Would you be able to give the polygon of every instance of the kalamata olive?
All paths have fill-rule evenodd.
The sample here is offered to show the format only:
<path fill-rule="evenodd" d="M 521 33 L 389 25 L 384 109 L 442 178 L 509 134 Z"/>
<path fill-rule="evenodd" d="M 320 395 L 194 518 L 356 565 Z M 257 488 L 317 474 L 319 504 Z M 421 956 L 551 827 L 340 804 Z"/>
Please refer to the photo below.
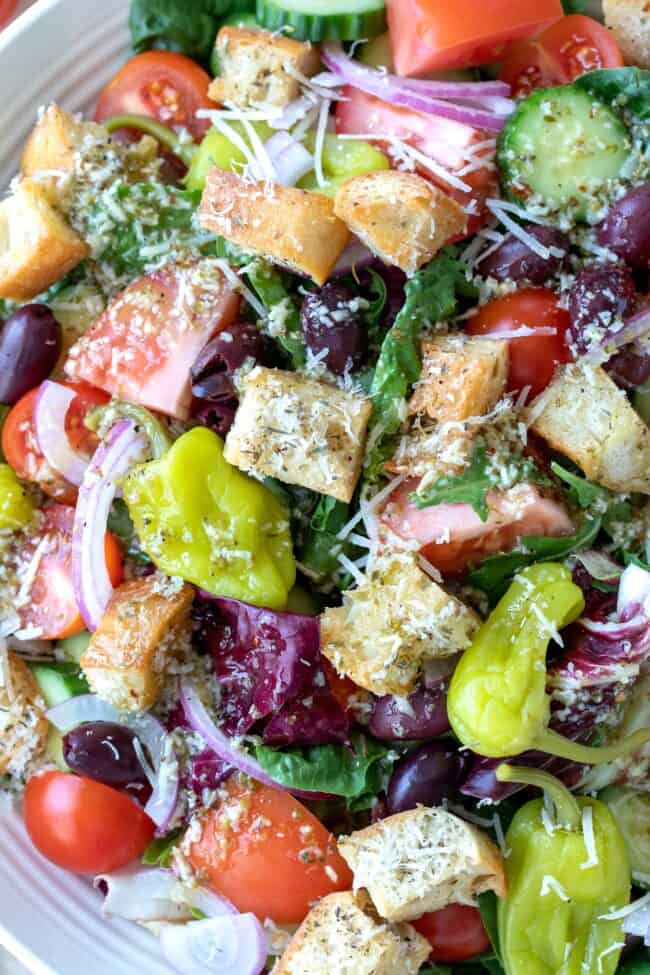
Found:
<path fill-rule="evenodd" d="M 478 263 L 479 274 L 484 277 L 492 277 L 499 281 L 511 280 L 519 282 L 527 281 L 535 285 L 542 285 L 561 270 L 568 254 L 570 242 L 567 236 L 559 230 L 549 227 L 532 224 L 526 224 L 525 228 L 526 232 L 551 251 L 548 257 L 544 257 L 532 250 L 522 241 L 512 233 L 507 234 L 502 244 Z"/>
<path fill-rule="evenodd" d="M 396 765 L 390 780 L 387 792 L 387 811 L 389 815 L 413 809 L 419 804 L 427 806 L 434 806 L 451 797 L 457 792 L 463 764 L 457 748 L 450 741 L 439 741 L 425 744 L 406 756 Z"/>
<path fill-rule="evenodd" d="M 614 381 L 622 388 L 629 390 L 634 390 L 645 384 L 650 377 L 650 354 L 638 352 L 632 346 L 623 349 L 609 360 L 604 367 Z"/>
<path fill-rule="evenodd" d="M 585 269 L 576 278 L 570 289 L 568 299 L 568 309 L 571 321 L 571 336 L 578 351 L 584 352 L 592 340 L 602 335 L 602 330 L 610 328 L 612 324 L 626 314 L 635 298 L 635 286 L 631 273 L 621 264 L 609 264 Z"/>
<path fill-rule="evenodd" d="M 237 323 L 218 334 L 202 349 L 191 370 L 192 392 L 196 398 L 218 401 L 231 399 L 237 395 L 233 382 L 233 374 L 249 360 L 264 363 L 268 357 L 267 346 L 264 336 L 252 323 Z"/>
<path fill-rule="evenodd" d="M 621 258 L 625 263 L 634 268 L 646 267 L 650 261 L 650 182 L 628 192 L 623 198 L 613 205 L 604 221 L 600 225 L 598 231 L 598 241 Z"/>
<path fill-rule="evenodd" d="M 225 437 L 231 428 L 237 409 L 238 403 L 236 399 L 229 400 L 196 400 L 193 412 L 193 418 L 201 425 L 209 428 L 219 435 Z"/>
<path fill-rule="evenodd" d="M 434 691 L 422 687 L 405 700 L 391 695 L 383 696 L 376 701 L 369 725 L 370 733 L 381 740 L 412 740 L 436 737 L 448 731 L 450 726 L 448 721 L 445 690 L 440 688 Z"/>
<path fill-rule="evenodd" d="M 357 368 L 361 365 L 367 347 L 366 334 L 361 315 L 365 305 L 364 299 L 355 295 L 344 285 L 338 282 L 330 282 L 321 289 L 306 296 L 301 309 L 302 330 L 305 342 L 310 351 L 316 355 L 325 351 L 324 363 L 331 372 L 339 375 Z"/>
<path fill-rule="evenodd" d="M 83 724 L 65 734 L 63 738 L 63 757 L 72 771 L 111 786 L 125 786 L 135 783 L 147 784 L 146 776 L 134 748 L 135 734 L 127 727 L 111 722 L 98 721 Z"/>
<path fill-rule="evenodd" d="M 37 386 L 50 375 L 60 355 L 62 344 L 62 332 L 60 324 L 46 305 L 34 303 L 21 307 L 6 320 L 0 332 L 0 403 L 12 405 L 27 392 Z"/>

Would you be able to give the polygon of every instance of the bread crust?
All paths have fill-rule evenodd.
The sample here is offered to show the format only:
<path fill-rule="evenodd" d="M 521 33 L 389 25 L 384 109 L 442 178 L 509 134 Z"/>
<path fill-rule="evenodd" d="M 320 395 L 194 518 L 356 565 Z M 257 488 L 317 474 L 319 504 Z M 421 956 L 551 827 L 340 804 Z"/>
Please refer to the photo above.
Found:
<path fill-rule="evenodd" d="M 39 686 L 26 663 L 15 653 L 8 651 L 3 660 L 0 684 L 0 774 L 23 774 L 30 762 L 44 752 L 46 747 L 49 725 L 45 715 L 45 705 Z"/>

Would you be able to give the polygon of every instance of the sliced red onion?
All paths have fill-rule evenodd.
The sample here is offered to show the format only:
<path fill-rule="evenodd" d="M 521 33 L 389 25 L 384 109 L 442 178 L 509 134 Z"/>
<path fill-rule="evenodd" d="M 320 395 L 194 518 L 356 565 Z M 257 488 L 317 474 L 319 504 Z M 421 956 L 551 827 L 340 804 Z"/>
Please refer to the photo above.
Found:
<path fill-rule="evenodd" d="M 648 605 L 650 598 L 650 572 L 637 565 L 630 563 L 622 573 L 619 584 L 617 603 L 617 614 L 622 617 L 632 607 L 643 607 L 646 618 L 649 614 L 650 605 Z"/>
<path fill-rule="evenodd" d="M 51 708 L 46 713 L 47 719 L 63 734 L 87 722 L 105 721 L 117 723 L 122 723 L 120 713 L 110 704 L 94 694 L 86 694 L 70 698 Z"/>
<path fill-rule="evenodd" d="M 314 159 L 302 143 L 294 139 L 286 132 L 281 131 L 275 133 L 264 145 L 267 152 L 275 168 L 275 181 L 286 186 L 294 186 L 296 182 L 314 168 Z"/>
<path fill-rule="evenodd" d="M 156 835 L 164 835 L 169 829 L 176 810 L 180 786 L 179 764 L 172 747 L 164 754 L 155 769 L 152 794 L 145 806 L 145 812 L 157 826 Z"/>
<path fill-rule="evenodd" d="M 608 622 L 602 622 L 584 618 L 580 620 L 581 625 L 589 632 L 598 635 L 603 639 L 617 642 L 627 640 L 642 633 L 649 625 L 648 617 L 643 613 L 639 613 L 627 621 L 616 620 Z"/>
<path fill-rule="evenodd" d="M 267 947 L 263 926 L 253 914 L 241 914 L 233 916 L 225 916 L 196 921 L 181 925 L 169 925 L 164 927 L 160 936 L 160 942 L 163 953 L 172 966 L 182 975 L 260 975 L 266 965 Z"/>
<path fill-rule="evenodd" d="M 371 264 L 376 259 L 371 251 L 357 238 L 353 237 L 344 250 L 331 273 L 330 277 L 341 277 L 351 273 L 356 269 L 359 270 Z"/>
<path fill-rule="evenodd" d="M 218 757 L 244 774 L 257 781 L 268 786 L 290 792 L 294 795 L 305 798 L 330 798 L 329 794 L 300 790 L 288 789 L 265 773 L 255 758 L 235 747 L 232 740 L 219 729 L 208 713 L 195 687 L 187 681 L 182 681 L 181 686 L 180 699 L 185 717 L 191 728 L 201 736 L 207 745 Z"/>
<path fill-rule="evenodd" d="M 507 118 L 505 101 L 500 96 L 504 90 L 486 92 L 478 83 L 461 83 L 429 82 L 426 88 L 404 83 L 403 79 L 391 74 L 367 67 L 346 56 L 339 43 L 324 44 L 321 53 L 323 62 L 342 83 L 351 85 L 393 104 L 456 121 L 475 127 L 499 132 Z M 461 103 L 444 99 L 465 99 Z M 514 102 L 510 103 L 508 115 L 514 108 Z M 498 103 L 493 102 L 495 97 L 500 99 Z"/>
<path fill-rule="evenodd" d="M 314 101 L 306 96 L 301 96 L 288 104 L 279 116 L 269 121 L 270 128 L 276 130 L 291 129 L 296 123 L 300 121 L 314 108 Z"/>
<path fill-rule="evenodd" d="M 624 918 L 622 926 L 623 931 L 627 934 L 635 935 L 643 938 L 645 946 L 650 946 L 650 894 L 641 897 L 635 909 Z"/>
<path fill-rule="evenodd" d="M 65 420 L 70 404 L 76 395 L 74 391 L 58 383 L 46 380 L 41 386 L 36 402 L 34 417 L 36 433 L 40 449 L 51 468 L 60 474 L 68 481 L 77 486 L 81 484 L 89 460 L 71 447 L 65 428 Z"/>
<path fill-rule="evenodd" d="M 105 560 L 105 537 L 109 512 L 117 490 L 117 481 L 136 463 L 144 459 L 148 444 L 147 437 L 137 432 L 134 422 L 126 420 L 117 423 L 112 429 L 106 443 L 99 446 L 86 470 L 79 492 L 73 529 L 72 572 L 74 591 L 79 610 L 89 630 L 94 631 L 99 624 L 113 592 Z"/>
<path fill-rule="evenodd" d="M 182 883 L 171 869 L 159 868 L 144 868 L 138 864 L 110 874 L 98 875 L 93 882 L 95 887 L 106 886 L 106 894 L 102 907 L 105 916 L 116 916 L 135 921 L 165 921 L 174 922 L 191 920 L 193 908 L 200 910 L 208 917 L 231 916 L 238 913 L 230 901 L 203 887 L 190 887 Z"/>
<path fill-rule="evenodd" d="M 600 341 L 593 344 L 587 351 L 584 357 L 586 361 L 598 362 L 602 361 L 603 356 L 609 356 L 615 351 L 633 342 L 646 337 L 650 332 L 650 309 L 646 309 L 626 319 L 622 327 L 617 330 L 608 330 Z"/>

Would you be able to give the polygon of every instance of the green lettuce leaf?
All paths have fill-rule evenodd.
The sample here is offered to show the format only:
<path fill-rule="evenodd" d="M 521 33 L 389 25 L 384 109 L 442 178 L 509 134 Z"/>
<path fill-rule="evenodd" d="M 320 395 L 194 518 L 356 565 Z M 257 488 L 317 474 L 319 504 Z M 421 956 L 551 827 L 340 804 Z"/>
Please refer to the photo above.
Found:
<path fill-rule="evenodd" d="M 194 0 L 190 3 L 185 0 L 131 0 L 129 22 L 133 48 L 138 52 L 149 49 L 163 49 L 176 51 L 203 62 L 208 61 L 221 19 L 242 5 L 229 0 Z M 255 7 L 252 3 L 247 5 L 246 9 Z"/>
<path fill-rule="evenodd" d="M 345 798 L 355 811 L 369 807 L 373 799 L 386 785 L 394 763 L 398 755 L 379 742 L 360 733 L 353 736 L 352 749 L 341 745 L 319 745 L 296 749 L 277 750 L 266 746 L 257 746 L 256 756 L 263 770 L 286 788 L 327 793 Z"/>
<path fill-rule="evenodd" d="M 484 591 L 487 595 L 491 605 L 495 605 L 507 589 L 510 582 L 515 574 L 534 562 L 561 560 L 574 552 L 589 548 L 595 540 L 601 528 L 601 519 L 588 517 L 583 521 L 575 535 L 556 537 L 530 536 L 522 538 L 520 551 L 490 556 L 483 561 L 480 566 L 469 574 L 468 580 L 471 585 Z"/>
<path fill-rule="evenodd" d="M 374 408 L 370 428 L 381 427 L 381 432 L 370 455 L 367 472 L 368 479 L 374 480 L 380 475 L 384 461 L 392 454 L 395 444 L 395 436 L 401 428 L 403 403 L 420 376 L 421 368 L 419 340 L 424 328 L 451 317 L 457 312 L 458 296 L 476 297 L 476 291 L 466 278 L 466 266 L 458 260 L 454 248 L 446 248 L 428 265 L 408 280 L 405 289 L 405 302 L 394 323 L 382 343 L 371 386 L 370 393 Z"/>
<path fill-rule="evenodd" d="M 493 480 L 488 471 L 488 459 L 484 448 L 478 447 L 474 453 L 471 463 L 461 474 L 440 477 L 422 493 L 416 492 L 410 495 L 417 508 L 423 508 L 444 503 L 466 503 L 472 506 L 483 522 L 488 520 L 489 508 L 487 501 L 487 493 L 493 485 Z"/>
<path fill-rule="evenodd" d="M 178 845 L 182 837 L 182 829 L 176 829 L 166 835 L 153 840 L 145 850 L 142 856 L 142 863 L 149 866 L 170 867 L 174 850 Z"/>
<path fill-rule="evenodd" d="M 298 369 L 306 363 L 306 352 L 302 333 L 299 306 L 285 285 L 282 273 L 267 262 L 255 259 L 247 268 L 246 273 L 249 283 L 266 309 L 270 310 L 283 303 L 286 305 L 286 312 L 284 334 L 275 338 L 288 356 L 292 369 Z"/>
<path fill-rule="evenodd" d="M 315 577 L 317 582 L 321 583 L 339 574 L 340 566 L 338 556 L 343 551 L 350 557 L 355 557 L 351 546 L 338 540 L 337 535 L 348 521 L 350 517 L 350 506 L 331 497 L 321 496 L 302 538 L 299 554 L 299 560 Z"/>

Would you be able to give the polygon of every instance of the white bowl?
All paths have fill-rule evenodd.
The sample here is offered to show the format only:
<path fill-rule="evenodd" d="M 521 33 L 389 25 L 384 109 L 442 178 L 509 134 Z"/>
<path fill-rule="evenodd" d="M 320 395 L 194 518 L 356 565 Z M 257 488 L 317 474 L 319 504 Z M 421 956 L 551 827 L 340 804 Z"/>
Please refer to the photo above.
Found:
<path fill-rule="evenodd" d="M 15 811 L 0 813 L 0 942 L 36 975 L 134 975 L 173 975 L 173 971 L 163 960 L 155 938 L 137 925 L 101 917 L 101 895 L 92 889 L 88 881 L 52 866 L 33 849 L 19 816 Z M 0 34 L 0 188 L 5 188 L 17 169 L 23 144 L 34 123 L 38 107 L 54 100 L 71 111 L 91 109 L 95 98 L 129 54 L 128 0 L 40 0 Z"/>

